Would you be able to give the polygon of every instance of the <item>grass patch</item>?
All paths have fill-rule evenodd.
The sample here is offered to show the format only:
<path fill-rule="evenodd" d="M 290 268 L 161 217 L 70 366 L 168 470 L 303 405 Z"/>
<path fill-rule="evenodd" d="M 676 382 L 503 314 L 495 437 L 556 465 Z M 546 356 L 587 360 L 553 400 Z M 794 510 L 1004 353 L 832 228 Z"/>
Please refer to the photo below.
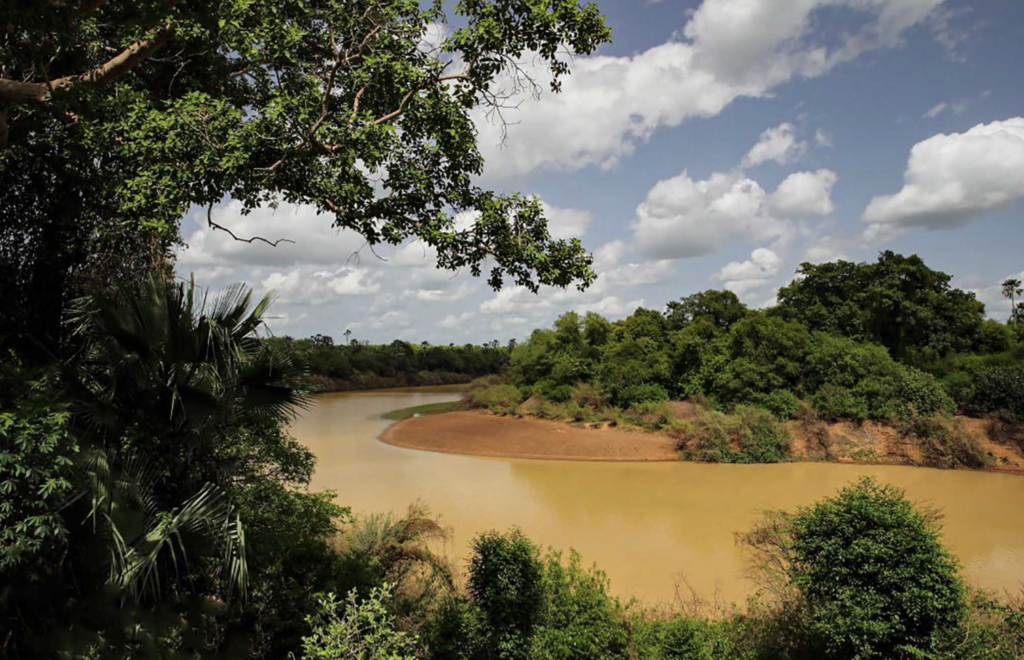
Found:
<path fill-rule="evenodd" d="M 454 411 L 459 408 L 461 401 L 457 400 L 455 401 L 426 404 L 400 409 L 386 413 L 382 416 L 387 420 L 398 421 L 404 420 L 419 415 L 427 415 L 444 413 Z"/>

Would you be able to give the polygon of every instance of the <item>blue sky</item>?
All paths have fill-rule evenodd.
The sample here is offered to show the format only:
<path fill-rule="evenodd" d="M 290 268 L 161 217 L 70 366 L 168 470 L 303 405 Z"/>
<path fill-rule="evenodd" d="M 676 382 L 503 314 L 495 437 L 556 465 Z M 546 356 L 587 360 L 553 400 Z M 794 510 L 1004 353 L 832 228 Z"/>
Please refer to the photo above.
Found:
<path fill-rule="evenodd" d="M 595 56 L 577 59 L 561 94 L 522 103 L 503 147 L 496 126 L 479 116 L 480 146 L 488 162 L 483 185 L 538 195 L 548 206 L 555 235 L 579 235 L 597 258 L 598 283 L 587 292 L 544 290 L 539 296 L 513 287 L 496 294 L 468 275 L 435 271 L 431 252 L 416 244 L 377 251 L 388 261 L 377 260 L 355 235 L 330 229 L 330 219 L 307 208 L 285 206 L 243 217 L 230 201 L 214 211 L 217 221 L 244 233 L 286 235 L 297 243 L 273 248 L 233 243 L 222 234 L 209 234 L 200 213 L 183 219 L 178 268 L 214 288 L 239 279 L 277 296 L 270 325 L 275 334 L 341 336 L 347 327 L 359 339 L 461 342 L 522 337 L 566 310 L 595 310 L 617 319 L 641 305 L 659 309 L 670 300 L 707 288 L 730 288 L 752 307 L 769 304 L 803 261 L 872 260 L 881 249 L 920 254 L 929 265 L 955 275 L 954 285 L 976 291 L 994 318 L 1005 317 L 1008 307 L 998 294 L 998 281 L 1024 271 L 1024 126 L 1024 3 L 1014 0 L 720 0 L 651 2 L 607 0 L 601 3 L 615 38 Z"/>

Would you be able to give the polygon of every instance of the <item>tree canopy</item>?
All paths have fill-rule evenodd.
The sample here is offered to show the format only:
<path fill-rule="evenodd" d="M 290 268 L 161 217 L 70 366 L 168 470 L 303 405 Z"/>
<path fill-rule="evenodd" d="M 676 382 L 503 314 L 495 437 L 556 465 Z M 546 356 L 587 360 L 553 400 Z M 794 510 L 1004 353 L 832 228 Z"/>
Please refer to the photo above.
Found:
<path fill-rule="evenodd" d="M 984 317 L 984 307 L 973 294 L 950 286 L 951 275 L 929 268 L 918 255 L 905 256 L 884 250 L 875 263 L 854 263 L 842 260 L 820 264 L 801 263 L 798 278 L 778 292 L 778 310 L 782 315 L 816 329 L 885 345 L 896 358 L 903 358 L 915 352 L 928 351 L 933 356 L 942 356 L 950 351 L 969 349 L 976 330 Z"/>
<path fill-rule="evenodd" d="M 511 93 L 540 87 L 520 63 L 528 56 L 549 65 L 551 91 L 558 91 L 572 53 L 588 54 L 611 37 L 596 6 L 571 0 L 460 0 L 449 18 L 439 0 L 428 5 L 415 0 L 155 0 L 44 1 L 13 0 L 0 7 L 0 22 L 7 26 L 0 51 L 0 245 L 5 279 L 14 285 L 18 299 L 11 315 L 23 325 L 43 319 L 51 330 L 70 276 L 108 281 L 163 261 L 168 247 L 178 240 L 178 221 L 191 207 L 209 207 L 230 196 L 246 209 L 283 202 L 308 204 L 330 217 L 324 221 L 362 233 L 369 245 L 419 239 L 437 250 L 439 267 L 487 274 L 495 289 L 507 279 L 523 286 L 588 284 L 593 277 L 591 259 L 577 240 L 553 240 L 538 200 L 518 194 L 497 194 L 474 184 L 484 165 L 477 146 L 473 112 L 490 112 L 498 122 Z M 276 236 L 236 238 L 272 242 L 288 238 L 287 225 Z M 232 232 L 209 218 L 210 227 Z M 455 223 L 461 212 L 473 222 Z"/>

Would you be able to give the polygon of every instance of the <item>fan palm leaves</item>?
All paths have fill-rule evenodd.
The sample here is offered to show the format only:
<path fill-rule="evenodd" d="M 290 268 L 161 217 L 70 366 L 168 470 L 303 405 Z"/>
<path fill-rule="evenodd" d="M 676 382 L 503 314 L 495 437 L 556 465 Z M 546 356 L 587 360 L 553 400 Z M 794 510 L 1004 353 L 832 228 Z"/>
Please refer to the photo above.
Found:
<path fill-rule="evenodd" d="M 138 599 L 159 598 L 165 587 L 182 581 L 186 565 L 197 557 L 219 558 L 215 579 L 228 593 L 246 594 L 245 531 L 230 502 L 231 451 L 226 450 L 247 428 L 284 423 L 306 402 L 295 384 L 300 375 L 287 358 L 271 352 L 259 336 L 269 299 L 254 301 L 251 290 L 241 285 L 230 287 L 211 300 L 192 281 L 175 283 L 156 273 L 139 285 L 77 300 L 69 317 L 77 349 L 65 365 L 65 379 L 76 410 L 83 444 L 82 463 L 88 485 L 81 496 L 94 537 L 104 543 L 109 582 Z"/>

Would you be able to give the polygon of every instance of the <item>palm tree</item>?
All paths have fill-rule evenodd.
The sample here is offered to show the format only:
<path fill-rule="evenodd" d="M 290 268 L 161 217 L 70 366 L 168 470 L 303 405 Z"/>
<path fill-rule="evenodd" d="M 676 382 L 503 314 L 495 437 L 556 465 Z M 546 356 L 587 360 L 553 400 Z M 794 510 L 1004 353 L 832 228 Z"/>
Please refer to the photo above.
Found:
<path fill-rule="evenodd" d="M 179 580 L 186 562 L 198 557 L 218 557 L 223 560 L 214 582 L 244 595 L 247 579 L 242 525 L 229 502 L 228 490 L 237 474 L 240 452 L 231 450 L 236 437 L 255 425 L 284 423 L 306 400 L 295 387 L 299 373 L 286 358 L 272 353 L 258 335 L 269 301 L 267 297 L 253 304 L 251 291 L 242 285 L 228 288 L 210 304 L 192 281 L 175 283 L 156 273 L 139 285 L 81 299 L 72 306 L 71 323 L 80 345 L 63 369 L 85 449 L 82 454 L 89 484 L 80 501 L 88 503 L 87 519 L 92 523 L 93 538 L 107 545 L 108 582 L 138 598 L 154 597 Z"/>
<path fill-rule="evenodd" d="M 1024 291 L 1022 288 L 1021 280 L 1014 278 L 1008 278 L 1001 283 L 1003 297 L 1009 298 L 1011 305 L 1011 313 L 1010 320 L 1013 321 L 1017 320 L 1017 315 L 1016 297 L 1022 295 Z"/>

